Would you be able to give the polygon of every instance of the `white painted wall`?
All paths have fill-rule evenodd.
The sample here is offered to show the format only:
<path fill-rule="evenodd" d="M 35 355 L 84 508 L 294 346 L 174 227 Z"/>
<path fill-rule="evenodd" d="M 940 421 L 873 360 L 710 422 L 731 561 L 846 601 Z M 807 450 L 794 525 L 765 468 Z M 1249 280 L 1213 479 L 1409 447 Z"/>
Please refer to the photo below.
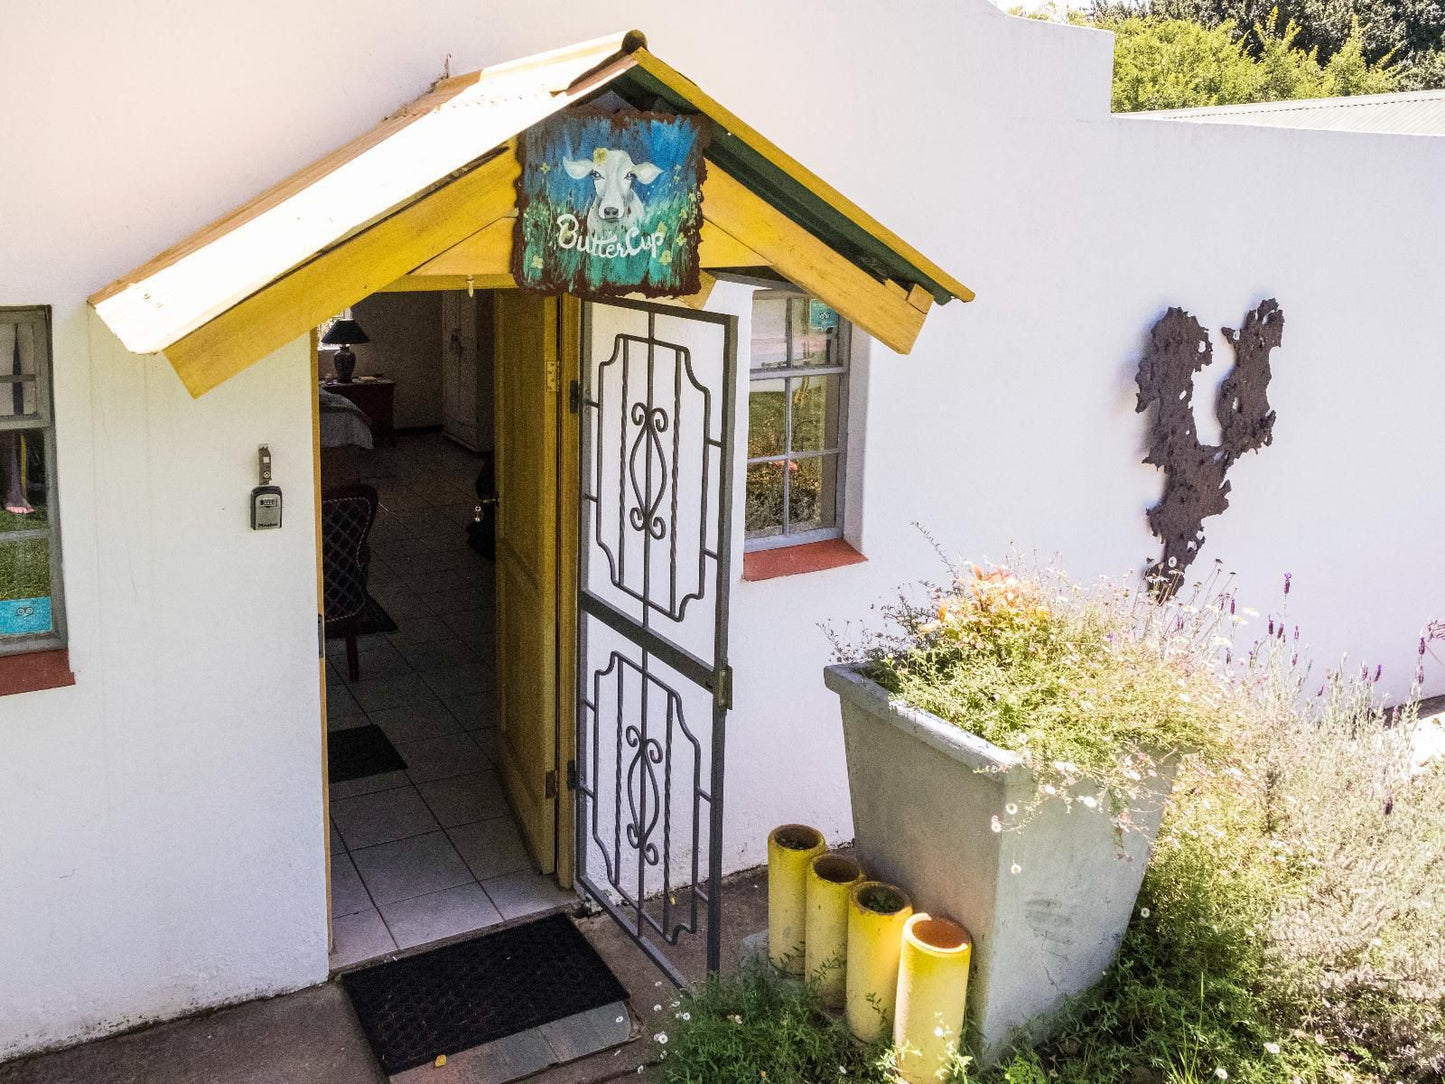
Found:
<path fill-rule="evenodd" d="M 1268 607 L 1284 569 L 1294 572 L 1293 611 L 1323 654 L 1382 660 L 1394 689 L 1408 678 L 1417 627 L 1442 608 L 1434 567 L 1445 495 L 1436 465 L 1445 337 L 1445 140 L 1176 124 L 1108 116 L 1110 37 L 1093 31 L 1009 19 L 980 0 L 734 2 L 724 11 L 665 0 L 509 3 L 255 0 L 241 15 L 221 6 L 72 1 L 7 10 L 7 36 L 27 46 L 0 69 L 0 303 L 55 306 L 60 479 L 75 687 L 0 700 L 0 1056 L 322 978 L 325 970 L 311 528 L 296 512 L 310 486 L 306 351 L 293 345 L 194 404 L 162 362 L 122 356 L 82 306 L 88 292 L 361 130 L 426 88 L 450 52 L 453 72 L 632 25 L 646 28 L 655 50 L 978 290 L 978 302 L 938 309 L 908 359 L 875 347 L 866 367 L 866 442 L 850 516 L 868 563 L 794 579 L 736 585 L 733 615 L 739 703 L 730 727 L 729 866 L 761 861 L 765 831 L 780 820 L 810 819 L 837 840 L 851 835 L 836 711 L 817 674 L 828 653 L 818 622 L 855 617 L 901 582 L 938 572 L 914 519 L 964 554 L 1001 557 L 1013 543 L 1057 555 L 1080 577 L 1133 568 L 1158 550 L 1142 519 L 1161 479 L 1144 466 L 1131 377 L 1148 326 L 1172 303 L 1218 329 L 1270 295 L 1286 310 L 1285 347 L 1275 355 L 1275 445 L 1235 466 L 1233 508 L 1208 524 L 1206 553 L 1240 570 L 1245 595 Z M 256 443 L 270 441 L 292 514 L 285 531 L 254 536 L 243 520 Z"/>

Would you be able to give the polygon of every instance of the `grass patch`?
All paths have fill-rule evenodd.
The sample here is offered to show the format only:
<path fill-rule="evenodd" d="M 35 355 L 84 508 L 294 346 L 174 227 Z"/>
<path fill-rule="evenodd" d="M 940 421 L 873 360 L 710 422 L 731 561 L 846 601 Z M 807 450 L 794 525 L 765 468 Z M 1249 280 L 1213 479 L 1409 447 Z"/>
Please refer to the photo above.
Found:
<path fill-rule="evenodd" d="M 0 533 L 4 533 L 44 528 L 48 525 L 47 512 L 45 504 L 37 504 L 33 513 L 22 515 L 11 513 L 0 507 Z"/>
<path fill-rule="evenodd" d="M 0 601 L 49 597 L 50 591 L 49 538 L 43 537 L 0 543 Z"/>
<path fill-rule="evenodd" d="M 712 977 L 699 988 L 682 993 L 679 1010 L 668 1031 L 661 1066 L 667 1084 L 818 1084 L 856 1080 L 865 1084 L 892 1084 L 894 1058 L 886 1043 L 860 1044 L 853 1039 L 844 1024 L 824 1011 L 813 987 L 781 977 L 764 963 L 746 964 L 738 975 L 725 979 Z M 967 1084 L 966 1070 L 960 1065 L 955 1073 L 941 1080 L 939 1084 Z"/>

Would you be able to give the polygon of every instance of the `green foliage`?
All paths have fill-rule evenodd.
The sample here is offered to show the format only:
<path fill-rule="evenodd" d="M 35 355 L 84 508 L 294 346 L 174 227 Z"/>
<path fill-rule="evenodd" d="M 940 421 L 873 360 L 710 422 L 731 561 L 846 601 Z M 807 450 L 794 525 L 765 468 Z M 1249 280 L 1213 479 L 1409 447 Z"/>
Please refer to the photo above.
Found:
<path fill-rule="evenodd" d="M 1030 13 L 1034 17 L 1094 26 L 1115 32 L 1113 108 L 1117 113 L 1377 93 L 1445 85 L 1445 63 L 1439 52 L 1407 53 L 1399 43 L 1384 49 L 1373 44 L 1366 24 L 1356 17 L 1347 18 L 1342 33 L 1329 38 L 1328 49 L 1295 18 L 1282 15 L 1278 6 L 1256 4 L 1212 11 L 1177 3 L 1136 6 L 1126 3 L 1098 4 L 1088 17 L 1052 6 Z"/>
<path fill-rule="evenodd" d="M 1279 29 L 1276 13 L 1271 13 L 1264 23 L 1254 24 L 1254 47 L 1227 22 L 1209 28 L 1190 21 L 1138 16 L 1100 25 L 1116 33 L 1113 109 L 1122 112 L 1388 92 L 1399 87 L 1400 75 L 1385 61 L 1366 61 L 1362 33 L 1357 25 L 1328 60 L 1321 65 L 1316 48 L 1300 48 L 1301 27 L 1292 22 Z"/>
<path fill-rule="evenodd" d="M 1217 675 L 1222 691 L 1193 726 L 1210 727 L 1229 754 L 1184 758 L 1121 953 L 1099 983 L 1071 1006 L 1057 1037 L 973 1078 L 977 1084 L 1097 1084 L 1189 1084 L 1225 1080 L 1264 1084 L 1436 1084 L 1445 1079 L 1445 764 L 1435 723 L 1431 743 L 1415 702 L 1389 709 L 1374 694 L 1380 671 L 1314 676 L 1282 614 L 1272 615 L 1246 652 L 1212 629 L 1238 630 L 1258 615 L 1238 606 L 1226 582 L 1198 585 L 1194 603 L 1180 604 L 1162 642 L 1215 662 L 1193 669 Z M 1072 681 L 1088 681 L 1091 699 L 1102 684 L 1086 661 L 1101 649 L 1094 629 L 1111 628 L 1115 651 L 1123 611 L 1109 596 L 1046 592 L 1003 576 L 987 582 L 982 603 L 946 594 L 936 615 L 903 604 L 904 634 L 871 647 L 873 666 L 882 678 L 915 683 L 905 695 L 943 706 L 973 697 L 969 727 L 1020 727 L 999 704 L 1021 693 L 1019 703 L 1105 754 L 1116 734 L 1081 731 L 1073 710 L 1060 710 Z M 989 683 L 1001 664 L 1029 678 L 1023 690 Z M 959 658 L 910 672 L 907 660 L 951 652 Z M 1124 699 L 1117 709 L 1126 735 L 1132 710 Z M 1420 643 L 1421 657 L 1440 628 L 1432 625 Z M 1076 660 L 1049 640 L 1071 641 Z M 975 672 L 960 680 L 954 665 Z"/>
<path fill-rule="evenodd" d="M 1229 739 L 1218 720 L 1232 718 L 1229 690 L 1219 680 L 1211 640 L 1229 619 L 1217 597 L 1204 606 L 1176 601 L 1156 606 L 1144 588 L 1101 583 L 1087 590 L 1057 573 L 1014 574 L 1000 567 L 986 573 L 976 566 L 921 604 L 904 600 L 884 612 L 896 632 L 861 646 L 837 645 L 841 657 L 861 663 L 865 674 L 909 703 L 968 729 L 996 746 L 1020 754 L 1039 781 L 1039 801 L 1054 799 L 1107 809 L 1120 829 L 1129 829 L 1131 812 L 1156 790 L 1161 761 L 1186 753 L 1220 755 Z"/>
<path fill-rule="evenodd" d="M 1253 54 L 1263 46 L 1258 28 L 1268 26 L 1273 18 L 1300 28 L 1295 47 L 1306 52 L 1316 51 L 1321 63 L 1326 63 L 1353 38 L 1357 39 L 1365 60 L 1374 65 L 1391 58 L 1407 67 L 1440 48 L 1445 34 L 1445 4 L 1434 0 L 1225 0 L 1096 0 L 1090 14 L 1091 21 L 1110 22 L 1133 16 L 1186 20 L 1208 27 L 1231 26 Z M 1429 86 L 1445 86 L 1441 81 Z"/>
<path fill-rule="evenodd" d="M 1020 1059 L 1042 1061 L 1063 1084 L 1103 1080 L 1180 1081 L 1228 1078 L 1262 1084 L 1438 1081 L 1445 1072 L 1445 964 L 1440 941 L 1445 895 L 1445 769 L 1417 766 L 1414 707 L 1388 712 L 1375 703 L 1368 678 L 1331 676 L 1301 705 L 1301 669 L 1292 641 L 1271 637 L 1236 677 L 1253 690 L 1234 765 L 1216 772 L 1195 762 L 1182 773 L 1120 955 L 1100 984 L 1081 1000 L 1061 1037 Z"/>
<path fill-rule="evenodd" d="M 893 1084 L 894 1056 L 883 1041 L 869 1045 L 857 1044 L 841 1021 L 826 1014 L 813 987 L 782 978 L 764 963 L 746 964 L 738 975 L 728 978 L 710 977 L 703 985 L 685 993 L 662 1051 L 663 1078 L 670 1084 L 815 1084 L 832 1081 L 857 1081 L 863 1084 Z M 960 1061 L 940 1084 L 968 1084 L 967 1065 Z"/>

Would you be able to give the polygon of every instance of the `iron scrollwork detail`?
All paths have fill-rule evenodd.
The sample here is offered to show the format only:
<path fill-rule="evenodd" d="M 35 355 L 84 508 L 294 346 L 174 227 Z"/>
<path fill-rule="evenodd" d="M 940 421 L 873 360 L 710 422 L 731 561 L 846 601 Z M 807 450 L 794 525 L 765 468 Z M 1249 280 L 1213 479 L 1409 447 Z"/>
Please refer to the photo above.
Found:
<path fill-rule="evenodd" d="M 627 796 L 630 814 L 630 820 L 625 829 L 628 842 L 647 865 L 656 866 L 660 859 L 659 847 L 651 838 L 657 825 L 661 804 L 655 766 L 664 763 L 664 754 L 660 743 L 654 737 L 644 737 L 637 726 L 630 725 L 625 728 L 625 740 L 629 748 L 636 750 L 630 761 L 627 772 Z"/>
<path fill-rule="evenodd" d="M 647 532 L 653 539 L 661 540 L 667 535 L 667 525 L 657 513 L 666 492 L 667 464 L 665 449 L 660 435 L 668 430 L 669 420 L 665 409 L 638 401 L 631 406 L 631 421 L 639 428 L 628 458 L 629 480 L 637 503 L 629 512 L 629 520 L 634 530 Z M 638 470 L 639 453 L 644 450 L 644 441 L 646 445 L 645 463 L 641 479 Z"/>

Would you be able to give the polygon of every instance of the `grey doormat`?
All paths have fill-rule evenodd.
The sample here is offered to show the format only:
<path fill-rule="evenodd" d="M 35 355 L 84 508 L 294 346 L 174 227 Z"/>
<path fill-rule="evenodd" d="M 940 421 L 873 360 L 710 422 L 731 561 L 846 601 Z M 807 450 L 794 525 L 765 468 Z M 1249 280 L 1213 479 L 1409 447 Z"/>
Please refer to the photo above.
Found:
<path fill-rule="evenodd" d="M 359 727 L 332 731 L 327 736 L 328 781 L 333 784 L 404 769 L 407 764 L 379 726 L 371 724 Z"/>
<path fill-rule="evenodd" d="M 355 1008 L 362 1027 L 382 1068 L 390 1075 L 492 1041 L 626 999 L 626 991 L 568 916 L 559 914 L 410 957 L 347 973 L 341 981 Z"/>

